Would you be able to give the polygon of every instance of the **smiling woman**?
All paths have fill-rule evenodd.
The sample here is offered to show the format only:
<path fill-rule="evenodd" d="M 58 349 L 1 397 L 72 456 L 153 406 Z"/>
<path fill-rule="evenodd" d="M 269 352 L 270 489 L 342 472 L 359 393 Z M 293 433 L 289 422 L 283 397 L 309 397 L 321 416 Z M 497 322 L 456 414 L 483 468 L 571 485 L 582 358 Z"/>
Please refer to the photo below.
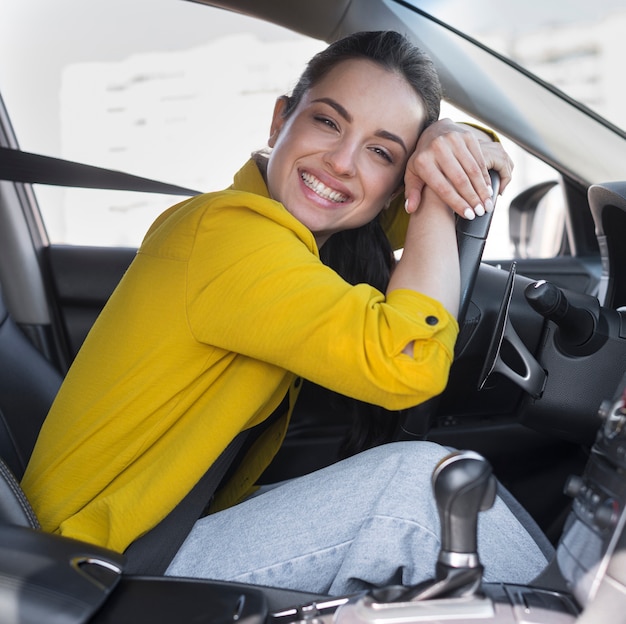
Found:
<path fill-rule="evenodd" d="M 533 577 L 553 551 L 503 489 L 491 510 L 480 514 L 478 549 L 487 583 L 477 595 L 449 601 L 471 620 L 476 607 L 500 613 L 540 604 L 550 610 L 546 621 L 583 606 L 604 537 L 614 543 L 622 524 L 601 493 L 621 501 L 619 445 L 607 444 L 622 424 L 624 339 L 624 183 L 626 155 L 626 132 L 596 114 L 602 110 L 614 124 L 623 112 L 623 12 L 604 13 L 609 1 L 553 3 L 522 18 L 535 21 L 561 6 L 557 21 L 527 32 L 516 2 L 430 0 L 133 0 L 104 2 L 4 0 L 0 83 L 11 117 L 0 102 L 0 280 L 6 313 L 33 343 L 67 377 L 48 418 L 24 480 L 46 530 L 27 533 L 38 543 L 64 539 L 47 531 L 86 538 L 125 552 L 128 564 L 116 610 L 136 585 L 136 573 L 161 574 L 182 574 L 334 592 L 438 577 L 439 526 L 430 473 L 450 447 L 481 454 L 558 548 L 553 578 Z M 302 69 L 299 38 L 270 41 L 261 35 L 196 39 L 196 29 L 209 34 L 218 3 L 232 20 L 239 9 L 330 42 L 354 32 L 394 28 L 434 59 L 447 99 L 441 116 L 494 128 L 501 141 L 443 119 L 420 129 L 423 87 L 410 91 L 395 72 L 353 57 L 306 85 L 300 98 L 291 85 Z M 32 157 L 16 149 L 24 148 L 214 191 L 150 213 L 139 196 L 97 203 L 88 191 L 52 191 L 64 212 L 51 210 L 42 188 L 35 188 L 49 234 L 74 244 L 50 244 L 30 185 L 13 180 L 6 160 Z M 478 253 L 455 257 L 452 220 L 489 209 L 483 192 L 448 211 L 436 190 L 442 178 L 486 184 L 481 175 L 468 177 L 467 166 L 507 168 L 504 152 L 515 160 L 514 178 L 498 201 L 487 245 L 498 249 L 479 266 Z M 8 456 L 21 476 L 50 403 L 47 394 L 37 414 L 24 403 L 36 392 L 15 392 L 14 349 L 9 345 L 1 375 L 0 414 L 11 429 Z M 147 600 L 157 611 L 163 586 L 241 590 L 239 583 L 160 579 L 145 584 Z M 467 267 L 478 269 L 457 341 L 455 282 Z M 261 590 L 277 613 L 299 603 L 298 595 L 273 587 Z M 361 207 L 381 215 L 354 229 L 337 231 L 340 219 L 362 217 Z M 406 160 L 415 132 L 420 132 L 398 193 L 393 187 L 398 158 Z M 45 61 L 59 52 L 77 54 L 62 74 Z M 588 619 L 600 623 L 623 611 L 599 594 L 595 602 L 609 614 Z M 189 492 L 198 492 L 185 522 L 168 512 L 188 500 Z M 564 319 L 547 309 L 545 293 L 569 305 Z M 436 12 L 453 5 L 450 26 L 425 12 L 426 4 Z M 42 379 L 29 360 L 24 369 L 28 389 Z M 569 317 L 585 317 L 584 333 L 567 331 Z M 207 510 L 211 491 L 202 490 L 207 474 L 220 486 Z M 168 520 L 181 529 L 177 541 L 163 536 Z M 502 588 L 502 582 L 531 580 L 531 587 Z M 234 458 L 233 469 L 224 477 L 213 470 Z M 112 58 L 98 56 L 110 41 L 118 45 Z M 598 405 L 609 419 L 598 437 Z M 441 601 L 434 600 L 425 609 L 439 618 Z M 249 159 L 269 138 L 274 147 Z M 31 14 L 16 24 L 16 7 Z M 180 591 L 169 614 L 181 612 Z M 185 14 L 187 25 L 162 8 Z M 285 68 L 286 84 L 279 84 L 277 68 Z M 19 99 L 7 86 L 31 93 Z M 105 25 L 109 10 L 120 24 Z M 576 504 L 562 495 L 565 482 Z M 461 568 L 476 558 L 459 556 Z M 186 133 L 184 115 L 196 126 Z M 470 225 L 490 223 L 480 215 Z M 55 178 L 46 168 L 40 180 Z"/>
<path fill-rule="evenodd" d="M 391 196 L 400 191 L 408 158 L 413 152 L 426 117 L 422 98 L 404 79 L 369 61 L 359 60 L 346 65 L 339 64 L 310 89 L 294 107 L 287 98 L 280 98 L 275 108 L 269 143 L 273 153 L 267 168 L 268 188 L 272 197 L 283 203 L 292 214 L 312 231 L 320 248 L 331 235 L 339 231 L 363 226 L 378 215 Z M 394 93 L 394 98 L 389 102 L 388 93 Z"/>
<path fill-rule="evenodd" d="M 212 500 L 201 500 L 210 513 L 198 519 L 166 572 L 173 575 L 228 579 L 316 592 L 344 593 L 397 581 L 412 584 L 430 578 L 439 549 L 437 510 L 429 493 L 432 470 L 449 449 L 430 443 L 392 443 L 260 494 L 254 484 L 280 448 L 303 378 L 344 395 L 396 411 L 439 395 L 446 385 L 458 328 L 459 266 L 453 212 L 431 187 L 431 181 L 460 169 L 462 182 L 445 186 L 462 214 L 489 196 L 487 167 L 508 176 L 510 163 L 501 146 L 486 135 L 437 119 L 440 85 L 430 60 L 397 32 L 363 32 L 348 36 L 316 55 L 305 70 L 305 87 L 278 101 L 272 123 L 267 168 L 249 159 L 227 190 L 198 196 L 170 208 L 150 228 L 137 255 L 83 344 L 45 421 L 22 483 L 46 530 L 127 552 L 132 562 L 137 544 L 179 505 L 235 442 L 246 442 Z M 339 232 L 370 226 L 396 194 L 405 173 L 407 194 L 422 197 L 417 209 L 394 204 L 405 225 L 404 252 L 382 292 L 363 279 L 354 286 L 320 261 L 319 251 Z M 527 582 L 544 567 L 551 549 L 529 518 L 525 528 L 501 499 L 485 516 L 485 562 L 493 578 Z M 234 554 L 229 529 L 246 525 L 245 540 Z M 294 509 L 308 518 L 325 518 L 313 528 L 308 521 L 285 526 Z M 340 195 L 332 199 L 324 188 Z M 416 181 L 423 174 L 424 189 Z"/>

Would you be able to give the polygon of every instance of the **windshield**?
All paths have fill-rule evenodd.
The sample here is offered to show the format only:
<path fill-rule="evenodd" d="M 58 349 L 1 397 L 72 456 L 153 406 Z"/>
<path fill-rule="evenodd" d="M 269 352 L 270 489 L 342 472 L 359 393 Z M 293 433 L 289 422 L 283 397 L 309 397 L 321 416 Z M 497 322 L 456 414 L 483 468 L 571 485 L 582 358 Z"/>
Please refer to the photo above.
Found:
<path fill-rule="evenodd" d="M 410 4 L 427 12 L 517 63 L 622 129 L 626 129 L 626 81 L 614 77 L 623 75 L 623 60 L 626 56 L 626 6 L 623 0 L 532 0 L 474 0 L 470 3 L 465 0 L 413 0 Z"/>
<path fill-rule="evenodd" d="M 626 56 L 626 7 L 623 0 L 552 0 L 548 3 L 544 0 L 475 0 L 469 3 L 464 0 L 415 0 L 411 3 L 519 64 L 622 129 L 626 129 L 626 108 L 623 101 L 626 96 L 626 82 L 614 78 L 623 74 L 623 60 Z"/>

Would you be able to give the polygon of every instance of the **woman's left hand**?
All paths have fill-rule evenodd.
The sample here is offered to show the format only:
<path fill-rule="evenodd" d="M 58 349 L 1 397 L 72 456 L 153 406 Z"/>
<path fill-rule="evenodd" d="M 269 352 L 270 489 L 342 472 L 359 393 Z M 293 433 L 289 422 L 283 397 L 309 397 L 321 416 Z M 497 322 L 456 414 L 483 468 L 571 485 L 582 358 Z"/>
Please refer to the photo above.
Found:
<path fill-rule="evenodd" d="M 490 169 L 496 170 L 500 176 L 500 192 L 510 182 L 513 166 L 512 161 L 500 143 L 493 140 L 491 136 L 474 127 L 464 124 L 458 124 L 448 119 L 442 119 L 429 126 L 420 137 L 414 153 L 410 156 L 405 173 L 405 186 L 406 208 L 408 213 L 416 212 L 424 186 L 428 186 L 455 212 L 464 218 L 471 219 L 493 210 L 492 195 L 489 174 Z"/>

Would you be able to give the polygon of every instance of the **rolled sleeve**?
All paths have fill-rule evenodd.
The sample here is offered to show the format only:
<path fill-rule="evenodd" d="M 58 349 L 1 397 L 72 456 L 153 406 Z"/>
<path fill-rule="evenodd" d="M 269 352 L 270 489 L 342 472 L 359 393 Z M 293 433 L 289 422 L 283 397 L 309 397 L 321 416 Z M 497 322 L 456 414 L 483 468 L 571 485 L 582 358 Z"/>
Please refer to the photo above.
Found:
<path fill-rule="evenodd" d="M 307 232 L 300 232 L 301 223 L 291 224 L 292 216 L 276 211 L 276 206 L 235 207 L 231 204 L 204 217 L 190 262 L 187 282 L 189 324 L 198 340 L 217 348 L 281 368 L 341 394 L 391 409 L 401 409 L 415 405 L 441 392 L 447 382 L 458 326 L 455 320 L 439 302 L 412 290 L 395 290 L 388 297 L 368 284 L 350 285 L 318 259 Z M 414 345 L 414 357 L 407 356 L 403 351 L 411 341 Z M 216 240 L 212 232 L 229 232 L 226 238 Z"/>
<path fill-rule="evenodd" d="M 451 362 L 453 356 L 454 346 L 458 332 L 458 325 L 456 321 L 440 302 L 425 295 L 408 289 L 399 289 L 391 292 L 386 298 L 387 304 L 391 306 L 400 314 L 405 314 L 409 323 L 405 335 L 397 336 L 394 352 L 400 353 L 411 340 L 418 346 L 423 343 L 437 342 L 437 348 L 443 348 Z M 418 360 L 419 356 L 414 354 L 413 359 Z"/>

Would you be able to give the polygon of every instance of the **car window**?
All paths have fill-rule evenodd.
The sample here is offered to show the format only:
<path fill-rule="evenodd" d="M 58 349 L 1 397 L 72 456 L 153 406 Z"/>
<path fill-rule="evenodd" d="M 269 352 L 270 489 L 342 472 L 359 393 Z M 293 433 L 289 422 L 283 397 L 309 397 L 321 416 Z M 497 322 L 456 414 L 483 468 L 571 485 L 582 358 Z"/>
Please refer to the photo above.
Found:
<path fill-rule="evenodd" d="M 21 149 L 105 167 L 168 182 L 199 191 L 217 190 L 230 184 L 233 175 L 255 149 L 265 146 L 275 98 L 290 90 L 293 77 L 299 75 L 306 60 L 324 44 L 237 14 L 177 0 L 90 1 L 88 9 L 81 0 L 65 0 L 54 7 L 45 0 L 3 0 L 4 32 L 0 42 L 0 88 Z M 94 245 L 138 245 L 154 217 L 177 200 L 169 196 L 37 186 L 35 190 L 50 241 Z M 45 62 L 38 56 L 47 49 Z M 21 36 L 29 30 L 31 37 Z"/>
<path fill-rule="evenodd" d="M 201 191 L 217 190 L 230 184 L 232 176 L 254 150 L 264 147 L 275 97 L 289 91 L 309 57 L 326 44 L 234 13 L 176 0 L 93 1 L 87 9 L 83 0 L 50 3 L 46 0 L 3 0 L 6 35 L 0 41 L 0 87 L 21 149 L 128 172 Z M 50 242 L 100 246 L 138 246 L 153 219 L 178 199 L 154 194 L 64 188 L 36 185 L 35 192 Z M 485 252 L 485 259 L 507 259 L 524 253 L 528 257 L 549 257 L 557 253 L 563 224 L 557 193 L 553 202 L 537 213 L 533 226 L 540 236 L 529 236 L 523 248 L 511 241 L 508 202 L 518 191 L 538 180 L 558 178 L 549 168 L 502 139 L 516 163 L 515 180 L 501 198 Z M 468 116 L 444 106 L 444 114 L 460 121 Z M 21 33 L 30 31 L 40 44 L 34 46 Z M 41 50 L 47 50 L 45 64 L 40 57 Z"/>
<path fill-rule="evenodd" d="M 467 34 L 506 57 L 511 59 L 620 128 L 626 128 L 626 109 L 623 105 L 624 91 L 623 81 L 618 80 L 626 51 L 626 40 L 623 35 L 626 24 L 626 6 L 622 0 L 597 0 L 593 2 L 564 0 L 527 0 L 523 3 L 516 0 L 474 0 L 470 3 L 463 0 L 410 0 L 408 1 Z"/>

